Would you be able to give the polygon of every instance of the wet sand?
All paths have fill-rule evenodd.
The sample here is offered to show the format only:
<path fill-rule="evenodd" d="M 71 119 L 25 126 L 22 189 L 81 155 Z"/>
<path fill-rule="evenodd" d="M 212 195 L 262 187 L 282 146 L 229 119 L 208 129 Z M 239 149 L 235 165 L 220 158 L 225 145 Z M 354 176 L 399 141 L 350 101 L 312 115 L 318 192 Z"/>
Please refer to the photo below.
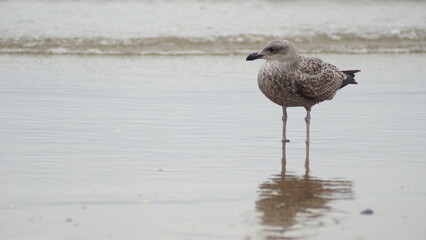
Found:
<path fill-rule="evenodd" d="M 304 108 L 289 109 L 288 134 L 291 142 L 286 145 L 286 167 L 282 167 L 281 122 L 281 109 L 265 98 L 257 88 L 256 75 L 261 62 L 247 63 L 244 56 L 152 56 L 130 57 L 14 55 L 0 55 L 0 142 L 0 237 L 4 239 L 301 239 L 425 239 L 424 214 L 426 210 L 425 151 L 426 131 L 426 84 L 424 80 L 426 59 L 425 54 L 367 54 L 361 55 L 325 54 L 320 57 L 345 69 L 363 69 L 357 78 L 359 85 L 343 88 L 333 100 L 314 106 L 312 112 L 310 158 L 309 170 L 305 168 Z M 374 210 L 372 215 L 359 214 L 366 209 Z"/>

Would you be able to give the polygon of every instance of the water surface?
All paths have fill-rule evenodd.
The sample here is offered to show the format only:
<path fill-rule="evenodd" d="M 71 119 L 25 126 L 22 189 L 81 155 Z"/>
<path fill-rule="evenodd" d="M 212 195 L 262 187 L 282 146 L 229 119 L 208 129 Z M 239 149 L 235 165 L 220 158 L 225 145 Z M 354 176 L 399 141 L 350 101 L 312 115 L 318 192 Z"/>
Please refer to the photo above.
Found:
<path fill-rule="evenodd" d="M 345 69 L 359 68 L 363 70 L 357 77 L 359 84 L 342 89 L 333 100 L 314 106 L 312 114 L 309 172 L 305 167 L 304 108 L 289 108 L 288 137 L 292 140 L 286 147 L 286 169 L 282 169 L 281 122 L 281 109 L 265 98 L 257 88 L 256 75 L 261 62 L 244 62 L 245 56 L 152 56 L 130 57 L 13 55 L 0 55 L 1 86 L 0 95 L 0 166 L 0 235 L 6 239 L 86 239 L 101 238 L 124 239 L 282 239 L 302 238 L 311 239 L 422 239 L 426 234 L 423 224 L 426 192 L 424 173 L 426 168 L 424 143 L 426 139 L 425 115 L 426 86 L 424 79 L 425 54 L 369 54 L 363 55 L 325 54 L 318 56 Z M 373 209 L 374 215 L 359 214 L 366 209 Z"/>

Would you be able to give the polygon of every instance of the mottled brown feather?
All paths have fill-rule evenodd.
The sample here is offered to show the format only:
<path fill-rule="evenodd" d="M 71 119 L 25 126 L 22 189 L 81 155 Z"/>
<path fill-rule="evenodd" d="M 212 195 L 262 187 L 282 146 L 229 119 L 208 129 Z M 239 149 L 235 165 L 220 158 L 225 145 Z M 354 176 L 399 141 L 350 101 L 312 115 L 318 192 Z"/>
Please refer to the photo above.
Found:
<path fill-rule="evenodd" d="M 337 67 L 328 63 L 324 62 L 320 59 L 312 57 L 300 56 L 299 69 L 298 69 L 300 76 L 296 82 L 297 84 L 298 92 L 303 96 L 319 102 L 326 100 L 331 100 L 334 96 L 341 85 L 343 81 L 346 77 Z"/>

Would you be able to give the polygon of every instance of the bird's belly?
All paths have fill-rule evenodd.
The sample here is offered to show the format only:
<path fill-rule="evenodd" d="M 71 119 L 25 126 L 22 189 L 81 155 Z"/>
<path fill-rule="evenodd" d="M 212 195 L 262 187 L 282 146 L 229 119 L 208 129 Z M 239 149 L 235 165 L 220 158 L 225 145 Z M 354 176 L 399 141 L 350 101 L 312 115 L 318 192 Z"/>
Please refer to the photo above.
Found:
<path fill-rule="evenodd" d="M 315 103 L 309 99 L 306 98 L 298 94 L 295 88 L 291 86 L 291 83 L 284 84 L 281 82 L 275 82 L 270 79 L 258 79 L 258 83 L 259 87 L 262 92 L 268 99 L 277 104 L 282 106 L 291 107 L 295 107 L 299 106 L 310 107 L 314 105 Z"/>

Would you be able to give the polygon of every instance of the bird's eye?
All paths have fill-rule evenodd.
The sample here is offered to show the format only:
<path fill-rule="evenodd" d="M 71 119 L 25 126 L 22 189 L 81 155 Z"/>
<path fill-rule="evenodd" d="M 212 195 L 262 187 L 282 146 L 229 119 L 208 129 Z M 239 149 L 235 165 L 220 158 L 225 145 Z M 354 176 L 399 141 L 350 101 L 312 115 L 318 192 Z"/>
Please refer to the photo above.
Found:
<path fill-rule="evenodd" d="M 271 47 L 270 46 L 267 50 L 272 53 L 275 51 L 275 48 Z"/>

